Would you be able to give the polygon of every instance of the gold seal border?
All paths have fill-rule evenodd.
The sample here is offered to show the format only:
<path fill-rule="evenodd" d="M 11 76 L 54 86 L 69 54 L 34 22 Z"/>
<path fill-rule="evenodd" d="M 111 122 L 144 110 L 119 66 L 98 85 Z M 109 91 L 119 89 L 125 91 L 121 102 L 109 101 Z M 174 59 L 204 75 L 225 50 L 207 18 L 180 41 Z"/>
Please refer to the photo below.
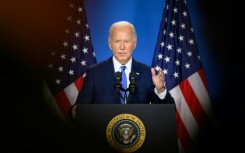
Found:
<path fill-rule="evenodd" d="M 111 120 L 108 125 L 106 131 L 106 137 L 108 141 L 109 144 L 115 149 L 121 152 L 123 152 L 128 153 L 133 152 L 139 149 L 143 144 L 145 140 L 146 134 L 145 126 L 144 125 L 142 121 L 136 116 L 132 114 L 124 113 L 125 114 L 120 114 L 116 116 L 112 119 Z M 130 120 L 136 123 L 139 128 L 140 131 L 139 138 L 138 142 L 134 145 L 130 147 L 126 148 L 121 147 L 115 144 L 113 140 L 112 133 L 113 128 L 115 125 L 117 123 L 122 120 Z"/>

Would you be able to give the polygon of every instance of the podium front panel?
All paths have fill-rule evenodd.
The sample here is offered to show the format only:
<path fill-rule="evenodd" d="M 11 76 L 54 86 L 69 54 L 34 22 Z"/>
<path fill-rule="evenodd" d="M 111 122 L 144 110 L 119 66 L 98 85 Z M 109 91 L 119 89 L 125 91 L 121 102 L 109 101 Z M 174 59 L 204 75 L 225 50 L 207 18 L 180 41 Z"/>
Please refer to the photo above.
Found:
<path fill-rule="evenodd" d="M 83 149 L 87 152 L 94 152 L 98 151 L 107 152 L 116 152 L 114 148 L 112 148 L 108 141 L 106 137 L 106 132 L 108 125 L 113 118 L 121 114 L 131 114 L 139 118 L 143 122 L 145 129 L 145 139 L 143 145 L 137 150 L 135 152 L 143 153 L 147 152 L 162 153 L 166 152 L 169 153 L 178 153 L 178 146 L 176 124 L 175 109 L 176 109 L 174 104 L 129 104 L 125 105 L 115 104 L 81 104 L 76 106 L 77 112 L 75 122 L 77 133 L 77 140 L 80 141 L 83 146 L 94 146 L 90 147 L 80 148 L 82 153 Z"/>

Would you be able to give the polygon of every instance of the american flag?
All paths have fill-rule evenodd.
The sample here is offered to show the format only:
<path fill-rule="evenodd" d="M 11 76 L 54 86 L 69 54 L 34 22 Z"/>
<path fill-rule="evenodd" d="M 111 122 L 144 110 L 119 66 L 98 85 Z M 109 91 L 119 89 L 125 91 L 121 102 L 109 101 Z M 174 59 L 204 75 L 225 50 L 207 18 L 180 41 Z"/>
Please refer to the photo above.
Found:
<path fill-rule="evenodd" d="M 161 67 L 164 73 L 166 83 L 166 87 L 175 100 L 177 110 L 176 115 L 177 131 L 179 148 L 179 152 L 191 152 L 198 137 L 202 125 L 207 123 L 203 121 L 213 121 L 214 118 L 211 101 L 208 92 L 207 84 L 198 49 L 196 40 L 194 36 L 186 1 L 182 0 L 166 0 L 165 6 L 161 22 L 160 29 L 153 59 L 152 65 L 157 71 Z"/>
<path fill-rule="evenodd" d="M 68 10 L 66 16 L 64 16 L 64 20 L 65 28 L 61 34 L 60 40 L 55 41 L 56 43 L 55 47 L 50 49 L 50 53 L 48 58 L 49 62 L 47 65 L 47 74 L 46 81 L 47 85 L 51 92 L 57 105 L 62 113 L 64 118 L 67 120 L 70 107 L 75 103 L 78 93 L 82 86 L 86 71 L 87 67 L 95 63 L 96 63 L 96 59 L 91 40 L 90 32 L 86 16 L 83 0 L 65 0 L 65 3 Z"/>

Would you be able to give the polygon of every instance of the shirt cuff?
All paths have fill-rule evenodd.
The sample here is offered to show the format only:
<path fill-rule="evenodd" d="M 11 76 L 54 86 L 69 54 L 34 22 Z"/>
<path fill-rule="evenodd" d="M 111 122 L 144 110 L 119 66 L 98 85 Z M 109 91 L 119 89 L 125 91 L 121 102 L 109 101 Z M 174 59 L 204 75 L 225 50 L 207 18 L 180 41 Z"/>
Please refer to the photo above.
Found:
<path fill-rule="evenodd" d="M 165 97 L 167 93 L 167 89 L 165 87 L 165 89 L 162 93 L 158 94 L 157 91 L 156 87 L 155 89 L 154 87 L 154 91 L 159 98 L 163 100 Z"/>

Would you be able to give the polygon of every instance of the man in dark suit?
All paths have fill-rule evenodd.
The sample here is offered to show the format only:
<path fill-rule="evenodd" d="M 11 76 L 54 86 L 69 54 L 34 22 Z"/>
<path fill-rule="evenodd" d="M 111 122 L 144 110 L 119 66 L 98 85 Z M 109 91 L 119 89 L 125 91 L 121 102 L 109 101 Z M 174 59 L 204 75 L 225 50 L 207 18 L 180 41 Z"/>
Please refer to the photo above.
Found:
<path fill-rule="evenodd" d="M 133 51 L 136 47 L 137 37 L 136 32 L 134 26 L 130 23 L 126 21 L 120 21 L 113 24 L 112 25 L 109 32 L 109 36 L 108 40 L 109 46 L 113 53 L 113 56 L 109 58 L 109 59 L 91 66 L 87 70 L 86 74 L 81 91 L 80 91 L 75 104 L 120 104 L 120 98 L 122 97 L 115 89 L 114 84 L 115 86 L 114 76 L 115 72 L 121 72 L 120 66 L 126 66 L 125 70 L 127 81 L 127 88 L 130 83 L 129 76 L 130 72 L 135 72 L 136 88 L 134 94 L 126 94 L 127 100 L 123 103 L 130 104 L 136 104 L 159 103 L 174 103 L 174 100 L 171 96 L 169 92 L 165 89 L 164 82 L 164 77 L 163 72 L 160 68 L 156 75 L 155 69 L 148 66 L 142 63 L 136 61 L 132 56 Z"/>

